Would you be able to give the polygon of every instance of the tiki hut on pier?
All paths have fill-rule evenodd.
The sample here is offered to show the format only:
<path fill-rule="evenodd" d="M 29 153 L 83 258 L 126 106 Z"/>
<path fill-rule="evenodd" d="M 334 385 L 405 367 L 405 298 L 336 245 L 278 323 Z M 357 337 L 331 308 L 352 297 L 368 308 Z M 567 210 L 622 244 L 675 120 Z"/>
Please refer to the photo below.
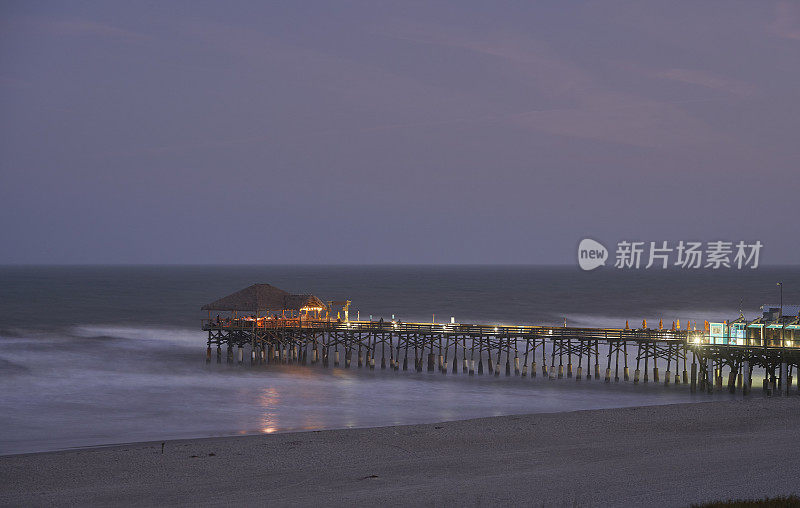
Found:
<path fill-rule="evenodd" d="M 311 294 L 293 294 L 268 284 L 255 284 L 203 306 L 201 309 L 209 312 L 209 320 L 213 311 L 230 312 L 230 319 L 237 319 L 292 318 L 320 318 L 322 313 L 328 310 L 328 307 L 323 301 Z"/>

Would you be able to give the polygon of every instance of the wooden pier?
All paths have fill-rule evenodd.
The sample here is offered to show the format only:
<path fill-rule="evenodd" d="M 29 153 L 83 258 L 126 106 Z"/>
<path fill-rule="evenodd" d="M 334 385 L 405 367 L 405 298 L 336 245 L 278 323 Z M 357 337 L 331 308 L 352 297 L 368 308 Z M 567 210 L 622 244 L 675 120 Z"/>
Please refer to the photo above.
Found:
<path fill-rule="evenodd" d="M 763 372 L 762 388 L 767 392 L 788 394 L 791 390 L 794 368 L 800 368 L 800 348 L 774 344 L 766 340 L 748 339 L 744 345 L 706 343 L 704 332 L 675 329 L 584 328 L 553 326 L 522 326 L 445 323 L 411 323 L 396 321 L 350 321 L 344 304 L 344 316 L 333 317 L 333 309 L 312 295 L 274 295 L 276 288 L 266 285 L 255 285 L 204 307 L 210 317 L 202 320 L 202 329 L 207 332 L 206 361 L 233 364 L 268 365 L 277 363 L 342 368 L 392 369 L 396 371 L 435 372 L 446 374 L 538 377 L 553 379 L 600 380 L 607 382 L 657 383 L 683 385 L 693 392 L 722 390 L 750 392 L 755 368 Z M 228 311 L 231 316 L 211 318 L 210 310 Z M 255 314 L 239 316 L 242 311 Z"/>

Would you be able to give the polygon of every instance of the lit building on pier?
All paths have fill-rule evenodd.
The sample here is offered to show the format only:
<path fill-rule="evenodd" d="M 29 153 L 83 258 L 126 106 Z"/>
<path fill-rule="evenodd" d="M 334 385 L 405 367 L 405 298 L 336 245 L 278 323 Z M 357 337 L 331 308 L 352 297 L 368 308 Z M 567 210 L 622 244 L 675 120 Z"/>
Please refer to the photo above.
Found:
<path fill-rule="evenodd" d="M 753 346 L 783 347 L 800 347 L 800 305 L 784 305 L 781 312 L 780 305 L 765 304 L 761 306 L 762 315 L 749 322 L 742 314 L 734 321 L 713 322 L 709 323 L 707 343 L 711 344 Z"/>
<path fill-rule="evenodd" d="M 201 309 L 208 311 L 208 319 L 210 324 L 222 325 L 227 323 L 241 325 L 251 321 L 260 324 L 265 320 L 282 319 L 323 319 L 329 316 L 330 306 L 312 294 L 293 294 L 268 284 L 254 284 L 248 287 L 203 306 Z M 227 313 L 212 320 L 212 311 Z"/>

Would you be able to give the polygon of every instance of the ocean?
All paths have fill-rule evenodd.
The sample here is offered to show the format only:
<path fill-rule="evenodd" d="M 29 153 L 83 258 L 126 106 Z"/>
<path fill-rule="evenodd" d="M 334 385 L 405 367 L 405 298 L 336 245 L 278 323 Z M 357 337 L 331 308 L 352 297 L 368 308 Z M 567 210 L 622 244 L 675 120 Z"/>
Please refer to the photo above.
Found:
<path fill-rule="evenodd" d="M 736 319 L 741 309 L 748 318 L 758 316 L 760 304 L 778 302 L 777 280 L 783 282 L 785 304 L 800 301 L 800 267 L 763 267 L 756 270 L 600 270 L 584 273 L 576 267 L 515 266 L 0 266 L 0 454 L 24 453 L 137 441 L 421 423 L 489 416 L 715 400 L 739 396 L 723 393 L 690 395 L 688 387 L 588 381 L 457 375 L 290 366 L 240 367 L 205 363 L 205 335 L 200 329 L 201 305 L 257 282 L 269 283 L 294 293 L 312 293 L 324 300 L 352 300 L 351 317 L 412 321 L 509 324 L 553 324 L 573 326 L 640 326 L 643 318 L 649 323 Z"/>

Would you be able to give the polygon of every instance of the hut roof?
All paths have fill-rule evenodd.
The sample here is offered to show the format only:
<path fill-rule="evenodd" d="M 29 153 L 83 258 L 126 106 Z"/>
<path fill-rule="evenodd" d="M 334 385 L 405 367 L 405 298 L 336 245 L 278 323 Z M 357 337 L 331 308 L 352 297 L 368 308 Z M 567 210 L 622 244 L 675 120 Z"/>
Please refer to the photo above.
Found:
<path fill-rule="evenodd" d="M 269 284 L 254 284 L 246 288 L 203 306 L 201 310 L 234 311 L 246 311 L 250 312 L 290 310 L 299 310 L 305 307 L 320 308 L 327 307 L 320 299 L 312 295 L 294 295 Z"/>
<path fill-rule="evenodd" d="M 324 302 L 315 296 L 310 294 L 299 294 L 297 295 L 289 295 L 287 301 L 289 306 L 285 309 L 301 309 L 305 308 L 314 309 L 324 309 L 328 307 Z"/>

